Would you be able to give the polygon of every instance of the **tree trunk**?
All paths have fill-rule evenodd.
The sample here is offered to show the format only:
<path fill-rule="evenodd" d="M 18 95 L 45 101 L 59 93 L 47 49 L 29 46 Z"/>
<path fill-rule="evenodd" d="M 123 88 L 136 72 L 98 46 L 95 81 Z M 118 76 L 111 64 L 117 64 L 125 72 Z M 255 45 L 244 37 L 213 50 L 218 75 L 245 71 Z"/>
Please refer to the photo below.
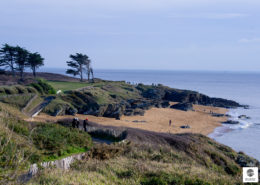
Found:
<path fill-rule="evenodd" d="M 36 77 L 36 70 L 34 66 L 33 71 L 33 75 L 35 79 Z"/>
<path fill-rule="evenodd" d="M 13 65 L 11 68 L 12 76 L 15 77 L 15 71 Z"/>
<path fill-rule="evenodd" d="M 23 69 L 21 69 L 20 71 L 20 75 L 22 82 L 23 80 Z"/>
<path fill-rule="evenodd" d="M 80 81 L 83 82 L 83 78 L 82 65 L 80 65 Z"/>

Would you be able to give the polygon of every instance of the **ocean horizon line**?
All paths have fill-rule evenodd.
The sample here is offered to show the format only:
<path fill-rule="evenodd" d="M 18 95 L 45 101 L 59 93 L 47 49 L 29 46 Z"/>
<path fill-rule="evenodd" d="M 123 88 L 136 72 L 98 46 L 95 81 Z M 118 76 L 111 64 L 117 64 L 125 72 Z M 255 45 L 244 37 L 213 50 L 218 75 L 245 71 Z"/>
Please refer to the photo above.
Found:
<path fill-rule="evenodd" d="M 118 69 L 108 68 L 110 69 L 102 68 L 94 68 L 94 70 L 101 71 L 119 71 L 117 72 L 124 71 L 128 71 L 145 72 L 180 72 L 184 72 L 205 73 L 233 73 L 250 74 L 260 74 L 260 71 L 251 71 L 243 70 L 245 71 L 237 70 L 197 70 L 173 69 Z M 44 67 L 40 69 L 39 68 L 39 72 L 44 72 L 44 70 L 64 70 L 64 74 L 66 69 L 67 68 L 53 67 Z"/>

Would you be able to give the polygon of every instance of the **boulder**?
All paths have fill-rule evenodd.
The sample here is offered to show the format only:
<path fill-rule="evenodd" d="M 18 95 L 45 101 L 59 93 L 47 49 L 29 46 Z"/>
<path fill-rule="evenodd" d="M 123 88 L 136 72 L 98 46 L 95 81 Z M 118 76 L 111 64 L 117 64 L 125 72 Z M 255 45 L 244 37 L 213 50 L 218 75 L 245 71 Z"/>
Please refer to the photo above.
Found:
<path fill-rule="evenodd" d="M 192 128 L 188 125 L 182 125 L 184 126 L 180 126 L 180 128 L 187 129 Z"/>
<path fill-rule="evenodd" d="M 169 101 L 164 101 L 162 102 L 161 103 L 161 107 L 164 108 L 168 108 L 170 105 Z"/>
<path fill-rule="evenodd" d="M 134 110 L 132 109 L 126 109 L 124 113 L 125 116 L 133 116 L 133 114 Z"/>
<path fill-rule="evenodd" d="M 68 115 L 73 115 L 73 117 L 76 113 L 77 115 L 77 110 L 75 108 L 69 107 L 70 108 L 66 109 L 65 114 Z"/>
<path fill-rule="evenodd" d="M 104 117 L 108 117 L 113 118 L 120 119 L 121 115 L 122 116 L 124 112 L 124 107 L 123 107 L 118 104 L 109 104 L 106 110 L 103 115 Z"/>
<path fill-rule="evenodd" d="M 133 115 L 137 115 L 144 116 L 145 112 L 144 110 L 140 109 L 134 109 L 133 114 Z"/>
<path fill-rule="evenodd" d="M 168 89 L 165 91 L 165 95 L 163 99 L 166 100 L 174 102 L 188 102 L 193 104 L 197 104 L 209 106 L 214 106 L 219 107 L 230 108 L 245 107 L 246 109 L 246 106 L 241 105 L 238 103 L 234 101 L 220 98 L 212 98 L 203 94 L 198 93 L 198 92 L 186 90 L 172 89 Z"/>
<path fill-rule="evenodd" d="M 193 110 L 193 105 L 190 103 L 180 103 L 170 106 L 170 108 L 184 111 L 188 111 Z"/>
<path fill-rule="evenodd" d="M 245 115 L 241 115 L 237 118 L 242 119 L 249 119 L 251 118 Z"/>
<path fill-rule="evenodd" d="M 224 117 L 226 115 L 224 114 L 214 113 L 210 114 L 214 117 Z"/>
<path fill-rule="evenodd" d="M 221 123 L 224 124 L 239 124 L 239 121 L 229 120 L 226 121 Z"/>

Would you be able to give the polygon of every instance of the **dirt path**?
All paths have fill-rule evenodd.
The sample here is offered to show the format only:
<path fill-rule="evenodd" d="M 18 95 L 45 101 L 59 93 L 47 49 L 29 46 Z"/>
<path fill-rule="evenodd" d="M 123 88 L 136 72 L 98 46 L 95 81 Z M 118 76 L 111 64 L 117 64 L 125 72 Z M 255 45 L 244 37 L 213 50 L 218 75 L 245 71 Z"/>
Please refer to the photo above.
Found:
<path fill-rule="evenodd" d="M 43 102 L 38 105 L 32 110 L 31 109 L 30 113 L 28 113 L 30 117 L 34 117 L 38 115 L 44 108 L 45 107 L 55 98 L 52 96 L 48 96 L 50 97 L 46 97 Z"/>

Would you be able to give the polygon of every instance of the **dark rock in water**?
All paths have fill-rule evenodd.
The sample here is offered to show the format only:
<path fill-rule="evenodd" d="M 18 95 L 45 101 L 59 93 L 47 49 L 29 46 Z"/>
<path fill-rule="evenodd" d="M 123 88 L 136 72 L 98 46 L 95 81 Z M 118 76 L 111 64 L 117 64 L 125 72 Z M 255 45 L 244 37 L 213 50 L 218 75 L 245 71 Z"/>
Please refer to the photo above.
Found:
<path fill-rule="evenodd" d="M 214 117 L 224 117 L 226 115 L 224 114 L 212 113 L 211 115 Z"/>
<path fill-rule="evenodd" d="M 169 108 L 181 110 L 184 111 L 188 111 L 193 110 L 193 105 L 190 103 L 180 103 L 173 105 Z"/>
<path fill-rule="evenodd" d="M 180 126 L 180 128 L 187 129 L 192 128 L 188 125 L 182 125 L 184 126 Z"/>
<path fill-rule="evenodd" d="M 239 121 L 227 120 L 226 122 L 222 122 L 222 124 L 239 124 Z"/>
<path fill-rule="evenodd" d="M 231 115 L 227 114 L 225 114 L 225 116 L 231 118 L 229 117 L 233 117 Z"/>
<path fill-rule="evenodd" d="M 241 115 L 237 118 L 242 119 L 249 119 L 251 118 L 245 115 Z"/>

